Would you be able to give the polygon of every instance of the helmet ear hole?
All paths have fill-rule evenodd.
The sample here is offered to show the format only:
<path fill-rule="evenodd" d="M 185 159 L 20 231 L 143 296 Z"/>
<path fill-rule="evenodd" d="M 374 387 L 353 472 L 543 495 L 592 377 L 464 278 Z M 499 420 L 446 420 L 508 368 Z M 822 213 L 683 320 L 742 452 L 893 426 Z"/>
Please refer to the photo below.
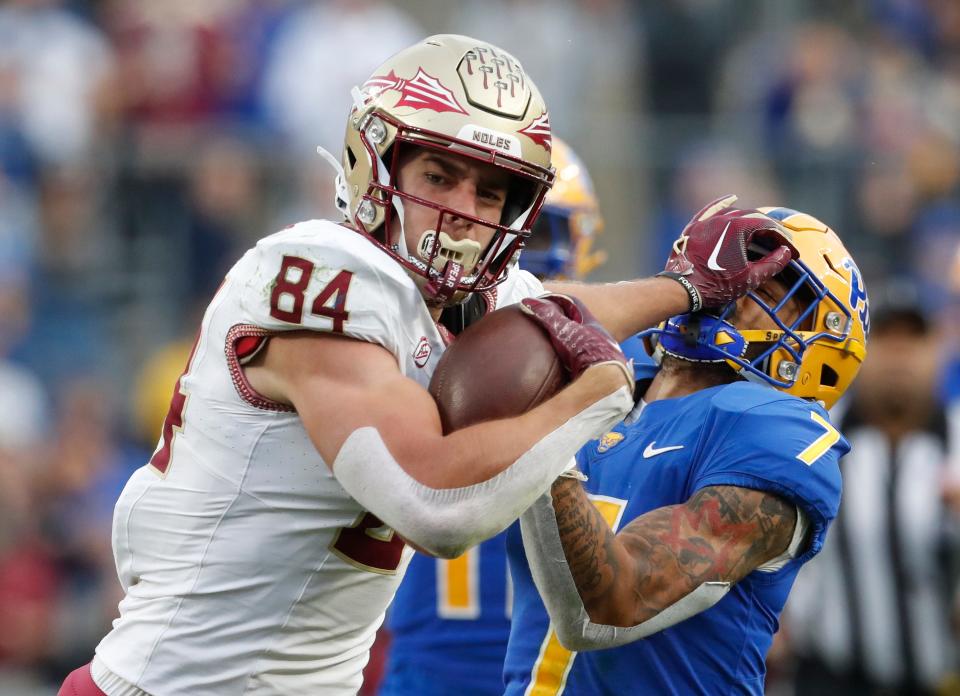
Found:
<path fill-rule="evenodd" d="M 839 376 L 837 372 L 828 365 L 822 365 L 821 370 L 820 384 L 827 387 L 836 387 L 839 381 Z"/>
<path fill-rule="evenodd" d="M 352 172 L 356 164 L 357 159 L 355 154 L 350 146 L 347 146 L 346 150 L 347 160 L 347 171 Z"/>
<path fill-rule="evenodd" d="M 514 177 L 509 187 L 501 216 L 500 223 L 504 225 L 510 225 L 533 204 L 538 192 L 538 186 L 531 182 Z"/>

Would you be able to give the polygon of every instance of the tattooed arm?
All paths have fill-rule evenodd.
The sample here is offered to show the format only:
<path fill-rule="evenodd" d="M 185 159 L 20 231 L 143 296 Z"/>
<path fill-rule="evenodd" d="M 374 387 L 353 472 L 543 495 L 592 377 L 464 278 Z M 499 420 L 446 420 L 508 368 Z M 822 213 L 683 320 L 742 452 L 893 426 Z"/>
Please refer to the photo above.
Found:
<path fill-rule="evenodd" d="M 719 486 L 704 488 L 683 504 L 661 508 L 642 515 L 615 534 L 576 481 L 561 479 L 521 516 L 521 531 L 530 569 L 560 641 L 568 649 L 580 651 L 616 647 L 650 635 L 712 607 L 726 594 L 732 584 L 798 543 L 804 525 L 797 524 L 797 509 L 775 495 L 741 487 Z"/>
<path fill-rule="evenodd" d="M 634 626 L 653 617 L 706 582 L 717 581 L 735 583 L 761 565 L 786 551 L 793 535 L 797 515 L 795 507 L 778 496 L 756 490 L 730 486 L 717 486 L 701 489 L 686 503 L 657 509 L 640 516 L 615 535 L 577 481 L 561 478 L 552 489 L 558 531 L 570 572 L 591 621 L 623 627 Z"/>

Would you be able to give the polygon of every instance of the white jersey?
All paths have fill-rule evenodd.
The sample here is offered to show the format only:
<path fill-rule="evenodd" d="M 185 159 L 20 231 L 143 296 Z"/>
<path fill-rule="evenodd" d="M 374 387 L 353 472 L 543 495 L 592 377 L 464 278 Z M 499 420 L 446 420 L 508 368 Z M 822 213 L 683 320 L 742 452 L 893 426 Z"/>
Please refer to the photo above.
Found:
<path fill-rule="evenodd" d="M 112 630 L 98 646 L 95 666 L 113 673 L 96 681 L 106 691 L 117 677 L 151 694 L 352 694 L 357 691 L 373 639 L 413 552 L 344 491 L 312 444 L 295 411 L 255 394 L 243 375 L 242 361 L 267 335 L 297 329 L 333 332 L 382 345 L 394 355 L 403 374 L 426 386 L 445 345 L 415 285 L 400 265 L 361 235 L 328 221 L 309 221 L 263 239 L 236 264 L 208 308 L 186 372 L 180 380 L 153 460 L 133 474 L 114 509 L 113 542 L 116 564 L 126 594 Z M 488 305 L 502 306 L 544 291 L 532 275 L 513 268 L 507 280 L 488 295 Z"/>

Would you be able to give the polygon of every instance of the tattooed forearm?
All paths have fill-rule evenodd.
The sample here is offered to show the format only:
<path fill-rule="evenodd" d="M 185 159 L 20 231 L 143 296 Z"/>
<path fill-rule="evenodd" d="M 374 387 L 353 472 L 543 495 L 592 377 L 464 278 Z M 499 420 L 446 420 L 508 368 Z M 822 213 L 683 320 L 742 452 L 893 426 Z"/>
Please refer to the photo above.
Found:
<path fill-rule="evenodd" d="M 591 504 L 579 482 L 568 479 L 561 479 L 552 487 L 553 503 L 556 514 L 558 527 L 568 565 L 581 595 L 585 603 L 598 597 L 603 597 L 617 574 L 619 567 L 614 551 L 616 541 L 612 530 L 595 507 Z"/>
<path fill-rule="evenodd" d="M 636 565 L 635 592 L 643 614 L 652 615 L 707 581 L 724 581 L 737 582 L 760 565 L 783 552 L 789 544 L 796 520 L 796 508 L 779 497 L 759 491 L 731 486 L 718 486 L 702 489 L 685 504 L 658 509 L 638 518 L 622 530 L 618 538 L 629 551 L 631 558 Z"/>
<path fill-rule="evenodd" d="M 783 552 L 789 544 L 796 520 L 795 507 L 777 496 L 754 490 L 729 486 L 708 487 L 699 491 L 687 503 L 654 510 L 634 520 L 615 536 L 577 482 L 563 480 L 552 488 L 559 529 L 569 567 L 585 605 L 595 621 L 599 613 L 620 625 L 633 625 L 649 618 L 687 594 L 704 582 L 715 580 L 737 582 L 760 565 Z"/>

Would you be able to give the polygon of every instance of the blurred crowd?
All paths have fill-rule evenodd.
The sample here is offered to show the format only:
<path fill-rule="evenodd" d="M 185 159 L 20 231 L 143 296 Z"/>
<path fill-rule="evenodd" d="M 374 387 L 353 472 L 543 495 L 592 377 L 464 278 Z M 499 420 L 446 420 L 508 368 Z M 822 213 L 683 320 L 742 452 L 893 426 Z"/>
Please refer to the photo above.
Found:
<path fill-rule="evenodd" d="M 302 218 L 333 215 L 331 172 L 314 151 L 319 144 L 338 154 L 351 91 L 388 55 L 434 31 L 471 34 L 502 45 L 521 58 L 547 98 L 554 128 L 580 152 L 594 176 L 608 226 L 601 245 L 616 253 L 595 279 L 653 273 L 688 216 L 717 194 L 736 192 L 744 205 L 785 205 L 811 213 L 834 226 L 858 260 L 869 288 L 909 282 L 930 348 L 922 357 L 931 372 L 896 389 L 919 388 L 946 414 L 960 393 L 960 4 L 952 0 L 734 1 L 521 0 L 449 3 L 438 0 L 6 0 L 0 3 L 0 617 L 0 693 L 47 693 L 70 669 L 86 662 L 116 611 L 117 583 L 110 550 L 111 506 L 129 474 L 149 457 L 201 311 L 232 262 L 256 239 Z M 934 584 L 952 601 L 957 578 L 956 510 L 960 507 L 960 416 L 953 415 L 932 494 L 951 502 L 935 525 L 937 569 L 910 582 Z M 959 609 L 954 603 L 945 628 L 942 667 L 917 692 L 944 684 L 957 672 Z M 815 638 L 784 647 L 774 675 L 787 684 L 792 654 L 814 653 Z M 894 359 L 888 369 L 863 372 L 864 389 L 898 366 Z"/>

